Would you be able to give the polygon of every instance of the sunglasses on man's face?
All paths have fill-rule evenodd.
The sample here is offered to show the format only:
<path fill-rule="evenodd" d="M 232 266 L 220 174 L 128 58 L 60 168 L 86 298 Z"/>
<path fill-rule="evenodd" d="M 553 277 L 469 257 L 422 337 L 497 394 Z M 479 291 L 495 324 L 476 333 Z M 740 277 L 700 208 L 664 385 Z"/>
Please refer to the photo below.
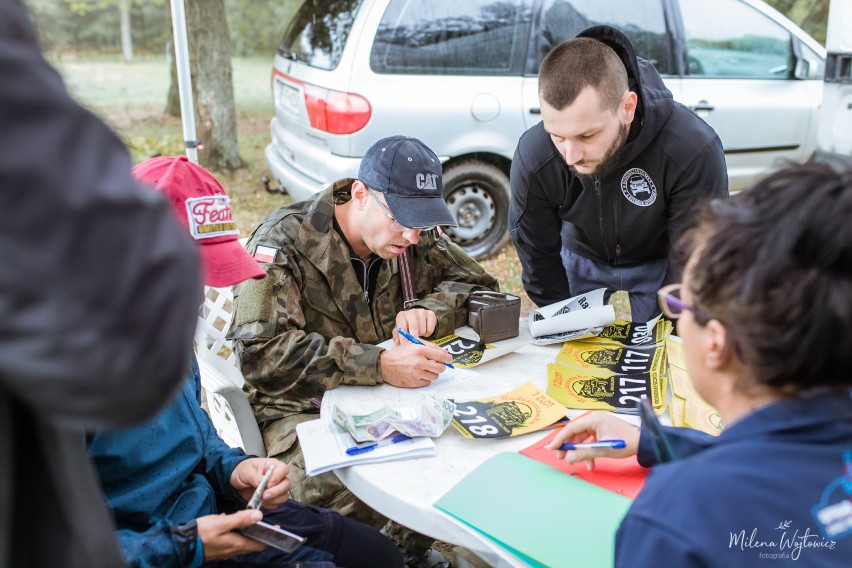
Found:
<path fill-rule="evenodd" d="M 682 315 L 684 311 L 689 311 L 701 319 L 712 319 L 700 310 L 687 304 L 681 299 L 682 283 L 676 283 L 665 286 L 658 291 L 658 300 L 660 308 L 666 316 L 671 319 L 677 319 Z"/>

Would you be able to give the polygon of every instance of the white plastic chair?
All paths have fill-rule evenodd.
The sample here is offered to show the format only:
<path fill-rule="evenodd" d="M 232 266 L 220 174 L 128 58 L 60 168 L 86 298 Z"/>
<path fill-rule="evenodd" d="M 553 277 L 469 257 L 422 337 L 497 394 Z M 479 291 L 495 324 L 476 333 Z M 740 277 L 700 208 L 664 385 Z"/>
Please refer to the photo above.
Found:
<path fill-rule="evenodd" d="M 233 302 L 232 288 L 216 288 L 205 286 L 205 297 L 202 305 L 196 330 L 196 350 L 202 385 L 206 391 L 210 417 L 220 437 L 232 447 L 242 447 L 247 453 L 263 457 L 267 455 L 263 440 L 247 397 L 242 390 L 244 380 L 238 366 L 231 342 L 225 338 L 232 318 Z"/>

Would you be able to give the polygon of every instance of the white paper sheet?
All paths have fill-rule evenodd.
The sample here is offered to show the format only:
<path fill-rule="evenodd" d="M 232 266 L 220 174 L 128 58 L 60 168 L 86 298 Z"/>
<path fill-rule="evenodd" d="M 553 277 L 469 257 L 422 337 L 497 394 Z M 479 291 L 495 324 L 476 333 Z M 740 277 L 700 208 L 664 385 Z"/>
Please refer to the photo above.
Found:
<path fill-rule="evenodd" d="M 354 439 L 345 431 L 330 421 L 319 419 L 298 424 L 296 428 L 305 463 L 305 469 L 308 476 L 314 476 L 330 470 L 351 465 L 434 456 L 436 452 L 433 440 L 428 437 L 419 437 L 377 448 L 369 452 L 351 456 L 346 453 L 346 449 L 355 445 Z"/>
<path fill-rule="evenodd" d="M 518 336 L 488 344 L 492 347 L 485 351 L 481 359 L 476 366 L 477 367 L 518 349 L 529 342 L 530 339 L 525 332 L 520 332 Z M 462 337 L 479 341 L 478 335 L 468 325 L 455 330 L 456 334 Z"/>
<path fill-rule="evenodd" d="M 583 294 L 531 311 L 529 317 L 529 330 L 535 344 L 543 345 L 568 341 L 599 334 L 603 326 L 613 323 L 615 319 L 615 314 L 613 306 L 603 303 L 605 288 L 599 289 Z"/>

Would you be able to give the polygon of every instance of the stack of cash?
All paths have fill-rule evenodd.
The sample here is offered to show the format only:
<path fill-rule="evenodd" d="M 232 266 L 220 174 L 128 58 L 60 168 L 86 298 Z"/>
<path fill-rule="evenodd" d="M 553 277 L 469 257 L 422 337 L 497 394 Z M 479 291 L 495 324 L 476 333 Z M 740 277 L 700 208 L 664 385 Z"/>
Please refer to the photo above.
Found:
<path fill-rule="evenodd" d="M 412 437 L 423 436 L 438 437 L 451 423 L 455 406 L 451 401 L 426 393 L 418 393 L 418 396 L 395 400 L 374 400 L 370 402 L 360 401 L 356 403 L 342 402 L 335 404 L 333 412 L 333 421 L 342 428 L 348 431 L 357 442 L 378 441 L 396 432 Z"/>

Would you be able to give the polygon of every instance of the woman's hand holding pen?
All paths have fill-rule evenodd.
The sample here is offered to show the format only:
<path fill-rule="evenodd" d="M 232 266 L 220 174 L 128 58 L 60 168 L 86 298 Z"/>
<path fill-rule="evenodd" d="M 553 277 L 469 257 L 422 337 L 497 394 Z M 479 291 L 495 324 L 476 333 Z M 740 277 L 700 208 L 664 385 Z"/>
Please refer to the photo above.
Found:
<path fill-rule="evenodd" d="M 606 412 L 590 412 L 568 423 L 554 438 L 546 449 L 557 450 L 559 459 L 565 459 L 571 463 L 587 460 L 589 469 L 593 469 L 595 457 L 624 458 L 637 454 L 640 433 L 639 428 Z M 568 451 L 558 449 L 565 443 L 584 443 L 595 442 L 601 440 L 624 440 L 624 448 L 599 448 L 593 449 L 585 448 Z"/>
<path fill-rule="evenodd" d="M 262 506 L 266 508 L 274 507 L 286 501 L 289 495 L 290 482 L 287 478 L 288 472 L 288 466 L 278 460 L 266 458 L 250 458 L 239 463 L 232 473 L 230 480 L 232 486 L 244 500 L 249 501 L 269 468 L 274 467 L 266 488 L 262 494 Z"/>

